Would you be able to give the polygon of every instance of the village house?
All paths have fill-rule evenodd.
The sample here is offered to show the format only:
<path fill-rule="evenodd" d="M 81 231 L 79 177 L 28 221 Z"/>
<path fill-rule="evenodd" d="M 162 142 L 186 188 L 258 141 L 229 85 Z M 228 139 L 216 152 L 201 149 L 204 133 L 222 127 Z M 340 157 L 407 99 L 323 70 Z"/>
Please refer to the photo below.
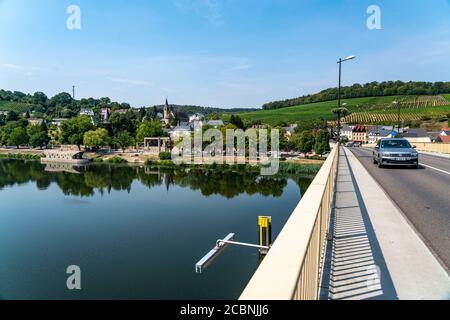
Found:
<path fill-rule="evenodd" d="M 81 109 L 79 113 L 79 115 L 83 116 L 87 116 L 90 117 L 92 123 L 94 126 L 96 122 L 95 119 L 95 114 L 93 110 L 89 109 Z"/>
<path fill-rule="evenodd" d="M 416 143 L 430 143 L 432 142 L 426 130 L 422 128 L 412 128 L 408 129 L 405 129 L 405 130 L 402 134 L 403 137 L 408 140 L 411 144 Z"/>
<path fill-rule="evenodd" d="M 450 128 L 446 127 L 445 127 L 441 129 L 441 131 L 440 135 L 443 136 L 450 136 Z"/>
<path fill-rule="evenodd" d="M 110 114 L 111 116 L 111 109 L 109 108 L 102 108 L 100 112 L 101 121 L 104 123 L 107 123 L 109 120 Z"/>
<path fill-rule="evenodd" d="M 340 135 L 341 139 L 343 138 L 347 138 L 348 141 L 351 141 L 353 138 L 353 130 L 354 126 L 350 126 L 346 124 L 344 124 L 341 128 Z"/>
<path fill-rule="evenodd" d="M 368 142 L 368 134 L 367 127 L 364 125 L 357 125 L 353 128 L 352 133 L 352 138 L 353 142 L 361 143 L 363 144 L 367 144 Z"/>

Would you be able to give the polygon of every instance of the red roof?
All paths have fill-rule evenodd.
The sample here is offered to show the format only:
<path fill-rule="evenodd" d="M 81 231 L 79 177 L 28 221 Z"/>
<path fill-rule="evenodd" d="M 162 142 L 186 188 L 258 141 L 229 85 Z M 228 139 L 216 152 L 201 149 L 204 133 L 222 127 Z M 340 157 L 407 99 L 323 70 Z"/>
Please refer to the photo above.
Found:
<path fill-rule="evenodd" d="M 450 131 L 450 128 L 446 127 L 445 127 L 440 130 L 442 131 Z"/>
<path fill-rule="evenodd" d="M 435 141 L 445 143 L 450 143 L 450 136 L 438 136 L 437 140 Z"/>
<path fill-rule="evenodd" d="M 366 132 L 367 130 L 365 126 L 363 125 L 356 125 L 353 130 L 353 132 Z"/>

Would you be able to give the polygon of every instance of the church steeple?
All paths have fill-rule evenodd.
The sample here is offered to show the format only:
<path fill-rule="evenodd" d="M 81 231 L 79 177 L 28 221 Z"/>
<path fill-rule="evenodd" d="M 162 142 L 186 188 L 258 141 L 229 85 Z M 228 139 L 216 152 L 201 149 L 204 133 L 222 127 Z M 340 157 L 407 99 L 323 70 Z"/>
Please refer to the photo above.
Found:
<path fill-rule="evenodd" d="M 168 102 L 167 96 L 166 99 L 164 107 L 164 117 L 163 119 L 166 124 L 169 124 L 170 122 L 174 117 L 174 115 L 173 111 L 170 106 Z"/>

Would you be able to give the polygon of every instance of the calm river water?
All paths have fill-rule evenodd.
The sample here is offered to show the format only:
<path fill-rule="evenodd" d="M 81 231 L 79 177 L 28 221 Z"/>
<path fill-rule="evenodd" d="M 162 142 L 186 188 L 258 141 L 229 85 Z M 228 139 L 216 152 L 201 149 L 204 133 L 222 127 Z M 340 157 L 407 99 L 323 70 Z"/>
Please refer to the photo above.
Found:
<path fill-rule="evenodd" d="M 273 216 L 273 232 L 276 237 L 312 180 L 307 178 L 281 176 L 264 178 L 253 173 L 173 170 L 153 171 L 140 167 L 97 165 L 81 168 L 65 166 L 49 167 L 33 161 L 0 160 L 0 299 L 234 299 L 238 297 L 260 262 L 257 250 L 230 246 L 203 274 L 195 274 L 195 263 L 215 245 L 215 241 L 231 232 L 236 233 L 237 241 L 257 243 L 257 218 L 260 214 Z M 81 290 L 68 291 L 66 268 L 74 264 L 81 268 Z"/>

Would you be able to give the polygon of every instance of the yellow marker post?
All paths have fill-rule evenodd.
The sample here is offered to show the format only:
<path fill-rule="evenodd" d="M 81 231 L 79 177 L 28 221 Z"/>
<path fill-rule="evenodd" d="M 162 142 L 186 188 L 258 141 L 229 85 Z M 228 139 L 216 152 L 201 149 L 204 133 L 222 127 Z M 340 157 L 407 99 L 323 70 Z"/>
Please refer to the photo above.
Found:
<path fill-rule="evenodd" d="M 259 216 L 258 218 L 259 232 L 259 245 L 265 247 L 270 247 L 272 243 L 272 217 L 268 216 Z M 259 251 L 261 255 L 265 255 L 268 253 L 268 249 L 262 248 Z"/>

